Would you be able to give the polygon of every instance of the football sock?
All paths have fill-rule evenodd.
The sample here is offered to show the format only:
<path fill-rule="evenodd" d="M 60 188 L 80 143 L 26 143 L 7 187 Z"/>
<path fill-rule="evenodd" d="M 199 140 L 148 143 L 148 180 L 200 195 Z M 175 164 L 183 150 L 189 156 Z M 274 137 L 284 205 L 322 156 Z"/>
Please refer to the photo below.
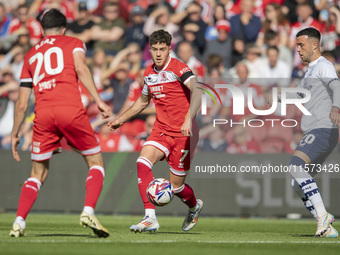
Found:
<path fill-rule="evenodd" d="M 25 220 L 38 195 L 38 191 L 39 191 L 42 184 L 42 182 L 34 177 L 29 177 L 25 182 L 22 188 L 18 206 L 17 214 L 17 218 L 20 217 L 24 220 Z"/>
<path fill-rule="evenodd" d="M 16 216 L 15 222 L 14 220 L 13 227 L 15 224 L 19 224 L 19 226 L 23 229 L 25 229 L 26 225 L 26 223 L 24 219 L 20 216 L 18 216 L 17 218 Z"/>
<path fill-rule="evenodd" d="M 150 182 L 154 179 L 153 174 L 151 170 L 153 166 L 153 165 L 150 160 L 144 157 L 139 157 L 137 160 L 137 166 L 138 182 L 138 186 L 142 201 L 143 201 L 145 210 L 146 209 L 151 209 L 155 210 L 155 206 L 149 201 L 146 194 L 146 190 Z"/>
<path fill-rule="evenodd" d="M 292 176 L 299 185 L 303 192 L 304 192 L 305 196 L 311 203 L 315 210 L 317 217 L 320 217 L 326 214 L 327 212 L 326 210 L 318 188 L 313 177 L 306 171 L 300 166 L 292 165 L 290 167 L 290 172 Z"/>
<path fill-rule="evenodd" d="M 196 206 L 197 202 L 193 189 L 187 184 L 183 184 L 181 187 L 177 188 L 174 189 L 174 194 L 181 199 L 183 203 L 184 203 L 188 206 L 190 211 L 195 211 Z"/>
<path fill-rule="evenodd" d="M 145 209 L 145 216 L 149 216 L 147 217 L 157 220 L 156 215 L 155 209 Z"/>
<path fill-rule="evenodd" d="M 298 183 L 293 179 L 292 180 L 292 186 L 293 188 L 299 196 L 303 202 L 305 206 L 312 214 L 315 218 L 317 217 L 315 209 L 311 202 L 305 195 Z"/>
<path fill-rule="evenodd" d="M 86 193 L 85 200 L 84 211 L 90 214 L 94 214 L 94 209 L 101 192 L 105 175 L 105 171 L 103 167 L 99 166 L 94 166 L 90 168 L 88 176 L 86 180 Z"/>

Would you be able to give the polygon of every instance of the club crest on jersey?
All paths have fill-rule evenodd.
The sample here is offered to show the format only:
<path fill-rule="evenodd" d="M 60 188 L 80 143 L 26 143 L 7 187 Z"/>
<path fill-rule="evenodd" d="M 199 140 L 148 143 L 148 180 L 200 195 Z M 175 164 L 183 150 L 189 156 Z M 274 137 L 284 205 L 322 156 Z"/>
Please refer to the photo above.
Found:
<path fill-rule="evenodd" d="M 166 72 L 162 72 L 158 75 L 160 75 L 160 82 L 164 82 L 168 80 L 167 77 Z"/>

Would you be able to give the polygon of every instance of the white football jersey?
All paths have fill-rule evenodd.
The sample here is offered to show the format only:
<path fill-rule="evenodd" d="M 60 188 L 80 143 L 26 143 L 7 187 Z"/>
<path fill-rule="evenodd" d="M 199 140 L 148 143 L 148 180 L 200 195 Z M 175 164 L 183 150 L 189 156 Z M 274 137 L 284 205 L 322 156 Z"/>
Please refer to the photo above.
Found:
<path fill-rule="evenodd" d="M 308 90 L 311 94 L 311 99 L 303 105 L 312 115 L 303 115 L 301 122 L 301 130 L 305 133 L 317 128 L 337 128 L 337 126 L 332 123 L 329 117 L 330 113 L 333 103 L 333 92 L 329 85 L 333 82 L 339 80 L 334 67 L 332 63 L 325 58 L 321 56 L 316 60 L 310 63 L 308 69 L 305 74 L 303 79 L 298 86 Z"/>

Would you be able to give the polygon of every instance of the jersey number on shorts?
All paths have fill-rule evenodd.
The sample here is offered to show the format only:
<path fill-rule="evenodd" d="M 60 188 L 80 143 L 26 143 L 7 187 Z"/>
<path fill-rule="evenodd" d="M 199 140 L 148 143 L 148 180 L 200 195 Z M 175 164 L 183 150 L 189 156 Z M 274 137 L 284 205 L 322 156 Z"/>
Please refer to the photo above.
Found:
<path fill-rule="evenodd" d="M 179 167 L 184 167 L 184 163 L 183 163 L 185 159 L 189 152 L 189 150 L 183 150 L 182 148 L 181 153 L 183 153 L 183 155 L 181 159 L 180 160 Z"/>
<path fill-rule="evenodd" d="M 49 49 L 44 53 L 44 54 L 40 52 L 37 53 L 29 59 L 29 64 L 31 65 L 37 60 L 37 64 L 34 72 L 33 79 L 33 83 L 35 86 L 45 77 L 45 73 L 40 74 L 41 69 L 43 64 L 44 64 L 44 68 L 47 74 L 51 75 L 55 75 L 60 73 L 63 71 L 64 67 L 64 63 L 63 52 L 61 48 L 57 47 L 53 47 Z M 52 68 L 51 61 L 51 56 L 52 54 L 56 54 L 57 66 L 54 68 Z"/>
<path fill-rule="evenodd" d="M 309 144 L 313 143 L 313 142 L 315 139 L 315 135 L 313 134 L 307 134 L 301 139 L 300 144 L 302 146 L 306 145 L 304 144 Z"/>

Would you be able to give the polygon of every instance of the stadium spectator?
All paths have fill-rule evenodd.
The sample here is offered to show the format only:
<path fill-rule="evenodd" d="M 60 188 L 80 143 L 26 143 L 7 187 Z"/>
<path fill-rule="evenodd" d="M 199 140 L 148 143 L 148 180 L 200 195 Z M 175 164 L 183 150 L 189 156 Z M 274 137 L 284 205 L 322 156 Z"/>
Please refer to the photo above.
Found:
<path fill-rule="evenodd" d="M 91 34 L 90 33 L 91 29 L 95 24 L 95 22 L 91 19 L 91 15 L 87 8 L 86 2 L 80 2 L 78 6 L 78 14 L 76 20 L 72 22 L 69 22 L 67 26 L 67 31 L 66 35 L 72 36 L 82 40 L 86 42 L 87 52 L 87 56 L 92 56 L 93 54 L 93 47 L 94 41 L 90 39 Z"/>
<path fill-rule="evenodd" d="M 245 44 L 251 43 L 255 43 L 257 39 L 259 31 L 260 31 L 261 27 L 261 23 L 260 18 L 255 15 L 253 15 L 253 10 L 254 4 L 252 0 L 242 0 L 241 3 L 241 13 L 230 18 L 231 29 L 231 33 L 230 34 L 233 38 L 237 38 L 241 39 L 242 38 Z"/>
<path fill-rule="evenodd" d="M 254 138 L 249 132 L 246 127 L 236 125 L 228 132 L 232 132 L 233 141 L 232 139 L 232 141 L 227 148 L 226 151 L 229 154 L 254 154 L 259 153 L 261 152 L 259 144 L 258 144 Z"/>
<path fill-rule="evenodd" d="M 173 43 L 174 44 L 176 45 L 180 40 L 181 39 L 180 34 L 180 27 L 176 24 L 171 21 L 170 16 L 171 15 L 167 7 L 165 6 L 161 6 L 154 10 L 147 18 L 144 25 L 144 29 L 143 30 L 146 36 L 150 36 L 154 31 L 161 29 L 168 31 L 171 33 L 174 38 Z"/>
<path fill-rule="evenodd" d="M 81 225 L 90 227 L 98 237 L 108 237 L 109 233 L 99 222 L 94 215 L 94 209 L 102 188 L 105 172 L 99 144 L 91 127 L 81 103 L 78 82 L 78 78 L 84 85 L 95 99 L 103 113 L 103 117 L 110 117 L 110 108 L 101 100 L 96 90 L 89 70 L 85 62 L 85 51 L 84 44 L 78 39 L 64 36 L 66 28 L 66 17 L 55 8 L 45 13 L 41 22 L 45 39 L 37 47 L 33 47 L 26 55 L 22 72 L 19 98 L 16 104 L 14 124 L 11 136 L 13 158 L 20 162 L 20 157 L 18 153 L 18 146 L 20 141 L 19 132 L 24 120 L 32 90 L 34 89 L 36 101 L 32 149 L 31 153 L 32 165 L 31 177 L 27 179 L 22 188 L 17 211 L 17 215 L 9 236 L 18 237 L 24 236 L 26 224 L 25 220 L 38 195 L 38 191 L 48 175 L 49 161 L 54 152 L 60 151 L 60 140 L 64 135 L 69 143 L 83 155 L 89 168 L 89 172 L 86 184 L 86 193 L 84 209 L 80 217 Z M 32 65 L 32 59 L 39 54 L 46 57 L 35 60 L 42 65 Z M 33 73 L 40 73 L 42 67 L 45 75 L 37 77 Z M 51 58 L 51 50 L 58 58 Z M 64 63 L 66 68 L 60 68 L 60 63 Z M 52 72 L 50 67 L 55 67 Z"/>
<path fill-rule="evenodd" d="M 132 81 L 129 77 L 128 75 L 129 71 L 129 64 L 126 62 L 122 62 L 117 66 L 115 70 L 114 77 L 110 82 L 111 86 L 113 89 L 113 112 L 114 114 L 118 114 L 122 108 L 127 97 L 129 92 L 129 88 Z"/>
<path fill-rule="evenodd" d="M 291 24 L 293 24 L 298 21 L 298 15 L 296 11 L 299 4 L 304 4 L 304 3 L 308 4 L 311 8 L 312 10 L 312 14 L 313 18 L 317 19 L 318 17 L 318 12 L 315 7 L 315 3 L 314 5 L 315 0 L 284 0 L 283 5 L 282 3 L 281 10 L 282 12 L 290 23 Z"/>
<path fill-rule="evenodd" d="M 279 49 L 275 46 L 269 46 L 266 51 L 266 58 L 264 59 L 265 63 L 259 71 L 259 84 L 263 86 L 283 86 L 285 87 L 289 85 L 291 76 L 291 68 L 288 64 L 283 61 L 279 59 Z"/>
<path fill-rule="evenodd" d="M 311 7 L 308 3 L 305 2 L 298 5 L 296 10 L 298 17 L 298 21 L 294 23 L 293 24 L 291 28 L 289 46 L 292 51 L 293 49 L 295 53 L 294 56 L 294 66 L 298 66 L 301 62 L 301 60 L 299 56 L 296 52 L 296 37 L 295 37 L 298 32 L 299 31 L 305 28 L 310 27 L 316 28 L 317 30 L 322 31 L 322 25 L 315 19 L 312 16 L 313 11 Z"/>
<path fill-rule="evenodd" d="M 192 1 L 184 11 L 177 13 L 174 14 L 171 20 L 176 24 L 181 24 L 184 29 L 187 25 L 196 24 L 198 27 L 198 29 L 194 31 L 195 37 L 193 43 L 197 48 L 199 52 L 199 54 L 203 54 L 205 47 L 206 42 L 205 37 L 206 30 L 208 26 L 203 20 L 201 16 L 203 8 L 200 4 L 195 1 Z M 187 40 L 187 38 L 184 39 Z M 198 57 L 197 54 L 196 57 Z"/>
<path fill-rule="evenodd" d="M 166 7 L 167 10 L 170 15 L 174 13 L 174 9 L 167 1 L 161 0 L 150 0 L 148 6 L 146 10 L 146 16 L 150 16 L 155 10 L 161 7 Z"/>
<path fill-rule="evenodd" d="M 132 8 L 130 16 L 131 18 L 131 23 L 126 32 L 125 39 L 124 47 L 133 42 L 138 43 L 139 46 L 142 51 L 145 47 L 147 43 L 147 37 L 143 32 L 145 20 L 146 16 L 145 16 L 143 8 L 137 5 Z"/>
<path fill-rule="evenodd" d="M 177 57 L 183 62 L 189 66 L 189 67 L 193 72 L 196 76 L 198 80 L 202 81 L 205 75 L 205 68 L 203 64 L 195 57 L 190 43 L 186 41 L 182 41 L 177 47 Z"/>
<path fill-rule="evenodd" d="M 124 35 L 126 28 L 126 23 L 123 19 L 119 17 L 119 6 L 115 3 L 110 2 L 106 2 L 104 6 L 103 14 L 104 18 L 101 22 L 92 27 L 91 32 L 91 39 L 96 41 L 93 48 L 100 48 L 105 50 L 106 54 L 111 55 L 115 55 L 118 51 L 122 49 L 124 44 Z"/>
<path fill-rule="evenodd" d="M 203 59 L 206 59 L 208 55 L 214 54 L 218 54 L 222 57 L 224 66 L 228 70 L 231 66 L 232 44 L 232 38 L 229 36 L 230 32 L 230 23 L 226 20 L 220 20 L 216 22 L 216 28 L 218 32 L 218 38 L 214 40 L 208 41 L 206 44 L 206 46 Z"/>
<path fill-rule="evenodd" d="M 321 44 L 322 50 L 333 51 L 334 51 L 335 54 L 338 47 L 338 55 L 340 52 L 340 10 L 338 6 L 334 5 L 329 8 L 329 17 L 327 21 L 326 22 L 325 27 L 322 33 L 322 42 Z"/>
<path fill-rule="evenodd" d="M 156 116 L 155 114 L 151 114 L 147 116 L 145 120 L 145 131 L 137 135 L 135 145 L 135 151 L 141 151 L 142 147 L 149 137 L 153 129 L 154 123 L 156 120 Z"/>
<path fill-rule="evenodd" d="M 238 79 L 233 79 L 232 82 L 241 89 L 246 99 L 249 95 L 249 89 L 253 90 L 252 91 L 252 102 L 255 109 L 261 110 L 266 106 L 265 101 L 264 94 L 261 87 L 253 83 L 254 81 L 258 82 L 260 79 L 249 79 L 249 70 L 246 64 L 241 61 L 235 67 Z M 247 100 L 244 101 L 245 105 L 244 106 L 244 115 L 233 115 L 234 98 L 230 91 L 228 91 L 225 98 L 220 116 L 222 119 L 226 119 L 229 115 L 234 120 L 239 121 L 244 119 L 247 120 L 257 117 L 256 115 L 252 113 L 249 109 Z"/>
<path fill-rule="evenodd" d="M 2 74 L 2 80 L 0 83 L 0 149 L 5 144 L 10 143 L 10 136 L 14 121 L 14 113 L 15 103 L 18 97 L 18 93 L 19 85 L 13 77 L 13 73 L 7 71 Z M 3 142 L 3 139 L 8 140 Z M 11 147 L 7 148 L 8 149 Z"/>
<path fill-rule="evenodd" d="M 264 38 L 264 47 L 276 46 L 279 50 L 279 59 L 283 61 L 288 64 L 290 69 L 292 70 L 293 66 L 293 54 L 291 50 L 289 49 L 287 45 L 281 45 L 280 43 L 280 39 L 279 34 L 271 30 L 269 30 L 265 33 Z"/>
<path fill-rule="evenodd" d="M 218 37 L 218 32 L 215 25 L 216 25 L 216 22 L 220 20 L 225 20 L 226 18 L 226 13 L 223 5 L 221 4 L 217 4 L 214 8 L 213 15 L 213 19 L 210 19 L 208 23 L 207 21 L 208 26 L 206 32 L 205 37 L 207 41 L 217 39 Z"/>
<path fill-rule="evenodd" d="M 289 22 L 285 19 L 285 17 L 282 13 L 280 7 L 280 5 L 276 3 L 269 3 L 265 8 L 265 19 L 263 23 L 262 24 L 262 28 L 259 33 L 256 43 L 257 46 L 262 47 L 265 42 L 265 35 L 268 31 L 272 31 L 276 32 L 279 38 L 279 45 L 275 45 L 278 46 L 288 46 L 290 29 L 290 26 Z"/>
<path fill-rule="evenodd" d="M 17 45 L 10 50 L 0 62 L 0 70 L 4 70 L 5 68 L 14 74 L 14 78 L 18 81 L 20 80 L 20 74 L 23 64 L 24 54 L 25 56 L 24 48 L 18 45 Z"/>
<path fill-rule="evenodd" d="M 5 6 L 4 5 L 1 1 L 0 3 L 0 38 L 2 38 L 6 36 L 9 32 L 9 25 L 11 21 L 11 18 L 7 15 Z"/>
<path fill-rule="evenodd" d="M 32 46 L 39 42 L 42 37 L 41 28 L 40 24 L 36 19 L 32 18 L 29 17 L 28 12 L 28 6 L 26 5 L 19 5 L 17 11 L 16 10 L 17 17 L 13 19 L 10 23 L 9 28 L 9 33 L 11 34 L 15 33 L 15 31 L 21 28 L 25 28 L 28 30 L 30 37 L 30 42 Z"/>
<path fill-rule="evenodd" d="M 223 4 L 226 12 L 226 19 L 229 20 L 233 16 L 240 13 L 241 11 L 239 6 L 235 4 L 233 0 L 220 0 L 220 3 Z"/>
<path fill-rule="evenodd" d="M 133 151 L 134 147 L 129 141 L 125 135 L 118 132 L 112 132 L 108 129 L 106 124 L 106 120 L 104 123 L 99 126 L 99 132 L 96 134 L 101 148 L 102 152 L 114 152 Z"/>
<path fill-rule="evenodd" d="M 201 151 L 208 152 L 225 152 L 228 146 L 228 144 L 224 137 L 224 132 L 221 127 L 222 126 L 218 125 L 214 127 L 210 125 L 200 130 L 200 141 L 198 145 L 198 149 Z"/>

